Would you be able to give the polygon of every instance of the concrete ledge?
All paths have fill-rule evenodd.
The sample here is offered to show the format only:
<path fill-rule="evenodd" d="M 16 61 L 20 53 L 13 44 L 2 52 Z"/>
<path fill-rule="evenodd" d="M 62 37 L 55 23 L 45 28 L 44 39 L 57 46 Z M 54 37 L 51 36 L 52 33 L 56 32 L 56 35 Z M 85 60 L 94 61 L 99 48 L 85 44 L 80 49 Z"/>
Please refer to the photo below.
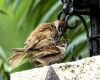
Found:
<path fill-rule="evenodd" d="M 100 80 L 100 56 L 95 56 L 93 57 L 84 59 L 73 62 L 69 62 L 65 63 L 55 64 L 51 65 L 54 69 L 58 76 L 60 80 Z M 36 68 L 32 69 L 19 72 L 13 73 L 12 73 L 10 77 L 11 79 L 12 80 L 45 80 L 45 79 L 49 66 L 45 66 L 47 67 Z"/>

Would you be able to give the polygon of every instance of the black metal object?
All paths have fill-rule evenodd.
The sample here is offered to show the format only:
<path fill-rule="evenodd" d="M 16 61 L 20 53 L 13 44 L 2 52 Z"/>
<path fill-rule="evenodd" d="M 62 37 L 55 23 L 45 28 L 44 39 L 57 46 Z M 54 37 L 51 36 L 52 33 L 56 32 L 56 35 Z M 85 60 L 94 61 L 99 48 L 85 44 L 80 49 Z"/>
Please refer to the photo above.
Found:
<path fill-rule="evenodd" d="M 90 53 L 90 56 L 96 55 L 100 55 L 100 0 L 61 0 L 63 4 L 63 10 L 59 13 L 58 18 L 59 20 L 62 14 L 65 14 L 65 17 L 68 16 L 76 15 L 77 17 L 77 14 L 79 18 L 81 17 L 81 20 L 84 20 L 83 17 L 80 16 L 82 15 L 86 15 L 90 16 L 91 30 L 91 35 L 89 35 L 88 28 L 86 25 L 86 24 L 87 23 L 83 22 L 85 24 L 84 26 L 87 34 L 88 42 L 89 40 L 89 45 L 90 51 L 89 49 Z M 61 20 L 65 20 L 66 19 L 64 18 Z"/>

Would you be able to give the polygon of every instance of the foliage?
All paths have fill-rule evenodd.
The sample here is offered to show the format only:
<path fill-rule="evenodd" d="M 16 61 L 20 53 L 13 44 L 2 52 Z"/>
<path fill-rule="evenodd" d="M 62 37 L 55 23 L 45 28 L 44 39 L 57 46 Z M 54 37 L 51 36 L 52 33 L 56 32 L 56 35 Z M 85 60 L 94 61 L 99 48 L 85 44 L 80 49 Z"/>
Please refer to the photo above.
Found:
<path fill-rule="evenodd" d="M 8 57 L 12 54 L 12 50 L 11 49 L 16 47 L 23 47 L 26 39 L 29 34 L 36 26 L 37 25 L 41 23 L 47 22 L 51 22 L 57 19 L 57 15 L 61 9 L 62 7 L 62 2 L 61 4 L 60 0 L 27 0 L 0 0 L 0 48 L 1 46 L 0 55 L 1 61 L 3 62 L 2 65 L 6 64 L 6 68 L 10 67 L 8 66 L 7 65 L 7 61 Z M 88 50 L 86 42 L 86 37 L 84 29 L 82 24 L 80 20 L 79 21 L 77 28 L 73 30 L 68 30 L 67 35 L 68 33 L 68 38 L 71 42 L 72 41 L 69 45 L 67 49 L 67 53 L 69 54 L 73 45 L 75 45 L 75 49 L 73 53 L 74 53 L 76 58 L 81 52 L 83 56 L 86 57 L 88 56 Z M 15 71 L 22 70 L 32 68 L 32 65 L 27 62 L 27 60 L 24 60 L 21 65 L 21 66 L 12 70 Z M 76 17 L 72 17 L 69 22 L 70 26 L 71 25 L 75 22 Z M 89 26 L 89 19 L 86 15 L 85 18 Z M 69 55 L 67 55 L 65 61 L 66 61 L 70 58 Z M 8 72 L 11 70 L 7 70 Z M 5 70 L 4 67 L 3 69 Z M 0 64 L 1 66 L 1 62 Z M 26 65 L 27 64 L 29 65 Z"/>

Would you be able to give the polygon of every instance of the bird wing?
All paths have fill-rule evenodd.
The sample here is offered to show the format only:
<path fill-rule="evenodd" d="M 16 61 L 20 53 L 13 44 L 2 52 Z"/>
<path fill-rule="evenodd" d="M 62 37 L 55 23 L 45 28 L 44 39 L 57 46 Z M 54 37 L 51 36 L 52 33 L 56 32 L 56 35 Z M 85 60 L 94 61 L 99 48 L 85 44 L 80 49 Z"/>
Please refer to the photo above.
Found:
<path fill-rule="evenodd" d="M 47 39 L 44 39 L 40 41 L 39 42 L 37 45 L 36 44 L 34 48 L 36 49 L 40 49 L 44 47 L 48 47 L 50 45 L 51 41 L 52 40 L 45 38 Z"/>
<path fill-rule="evenodd" d="M 33 38 L 35 37 L 33 36 L 37 36 L 37 35 L 41 33 L 39 32 L 44 32 L 44 31 L 49 29 L 51 24 L 49 23 L 44 23 L 39 25 L 38 25 L 31 33 L 26 40 L 25 44 L 26 46 L 28 42 Z"/>
<path fill-rule="evenodd" d="M 38 42 L 38 39 L 34 38 L 32 40 L 31 38 L 31 42 L 30 40 L 26 46 L 25 44 L 25 48 L 24 46 L 25 49 L 25 52 L 33 47 L 37 44 L 38 44 L 39 40 Z"/>
<path fill-rule="evenodd" d="M 51 24 L 44 24 L 38 27 L 32 32 L 28 38 L 25 43 L 25 49 L 26 51 L 32 48 L 33 46 L 33 49 L 37 48 L 38 49 L 46 45 L 47 44 L 48 46 L 48 43 L 45 43 L 48 41 L 48 37 L 46 36 L 52 37 L 49 35 L 53 34 L 50 32 L 53 32 L 49 30 L 51 30 L 50 25 Z M 47 41 L 46 39 L 47 37 Z M 49 34 L 48 35 L 48 33 L 49 33 Z"/>
<path fill-rule="evenodd" d="M 59 50 L 53 49 L 46 49 L 42 51 L 37 54 L 34 54 L 34 56 L 32 56 L 32 59 L 35 59 L 47 56 L 52 55 L 59 54 Z"/>
<path fill-rule="evenodd" d="M 36 44 L 34 48 L 39 49 L 46 47 L 53 46 L 55 44 L 56 40 L 54 40 L 54 36 L 55 36 L 54 32 L 47 30 L 49 31 L 41 32 L 41 36 L 40 34 L 39 38 L 40 42 L 39 40 L 38 44 Z"/>

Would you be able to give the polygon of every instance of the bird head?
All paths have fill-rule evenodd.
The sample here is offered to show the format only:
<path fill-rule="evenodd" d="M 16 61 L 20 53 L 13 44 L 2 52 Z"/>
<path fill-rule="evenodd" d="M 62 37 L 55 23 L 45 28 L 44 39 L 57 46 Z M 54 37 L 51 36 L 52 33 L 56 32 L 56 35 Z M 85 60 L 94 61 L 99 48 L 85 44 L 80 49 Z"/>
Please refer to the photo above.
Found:
<path fill-rule="evenodd" d="M 61 38 L 63 35 L 65 38 L 66 30 L 67 30 L 65 24 L 65 22 L 61 20 L 57 20 L 53 22 L 54 26 L 55 26 L 58 33 L 58 37 Z"/>

